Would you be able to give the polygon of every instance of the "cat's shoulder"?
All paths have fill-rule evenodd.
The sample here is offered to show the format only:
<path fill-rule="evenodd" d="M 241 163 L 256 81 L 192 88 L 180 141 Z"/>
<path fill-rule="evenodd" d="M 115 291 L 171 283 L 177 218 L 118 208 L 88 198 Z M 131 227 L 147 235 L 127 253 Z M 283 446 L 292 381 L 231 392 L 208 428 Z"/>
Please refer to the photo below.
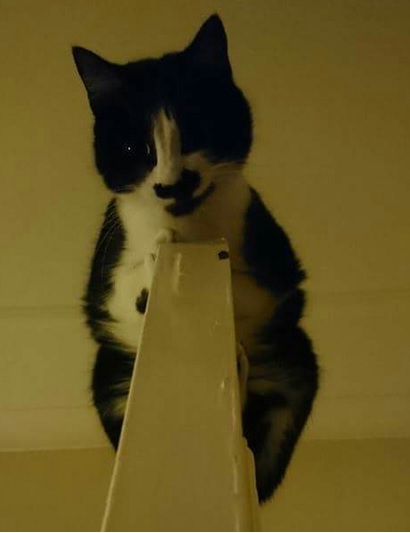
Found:
<path fill-rule="evenodd" d="M 283 293 L 293 289 L 305 279 L 306 275 L 293 249 L 290 239 L 263 201 L 260 195 L 254 188 L 250 186 L 251 196 L 245 216 L 243 250 L 244 257 L 251 271 L 260 284 L 267 287 L 277 294 Z"/>

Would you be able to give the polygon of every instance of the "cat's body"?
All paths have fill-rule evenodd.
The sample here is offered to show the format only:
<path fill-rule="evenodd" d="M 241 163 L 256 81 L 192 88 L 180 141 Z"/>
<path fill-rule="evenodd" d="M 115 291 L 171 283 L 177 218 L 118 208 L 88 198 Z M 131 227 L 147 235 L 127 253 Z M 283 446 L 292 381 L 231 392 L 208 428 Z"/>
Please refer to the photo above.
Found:
<path fill-rule="evenodd" d="M 226 37 L 220 21 L 215 15 L 205 23 L 193 43 L 184 52 L 121 67 L 112 65 L 84 49 L 75 49 L 76 62 L 87 89 L 96 120 L 95 141 L 97 166 L 115 197 L 108 207 L 94 256 L 85 302 L 88 323 L 96 340 L 100 345 L 93 377 L 94 401 L 105 429 L 113 445 L 117 445 L 150 282 L 147 258 L 151 258 L 159 242 L 170 238 L 184 242 L 208 241 L 224 237 L 229 243 L 237 340 L 244 348 L 249 361 L 248 397 L 244 412 L 244 431 L 255 457 L 258 492 L 261 500 L 268 498 L 282 478 L 296 442 L 310 411 L 317 387 L 317 368 L 310 341 L 298 325 L 304 302 L 303 293 L 298 287 L 304 278 L 304 274 L 285 234 L 268 212 L 257 194 L 243 178 L 243 166 L 251 144 L 251 122 L 249 106 L 233 82 L 226 49 Z"/>

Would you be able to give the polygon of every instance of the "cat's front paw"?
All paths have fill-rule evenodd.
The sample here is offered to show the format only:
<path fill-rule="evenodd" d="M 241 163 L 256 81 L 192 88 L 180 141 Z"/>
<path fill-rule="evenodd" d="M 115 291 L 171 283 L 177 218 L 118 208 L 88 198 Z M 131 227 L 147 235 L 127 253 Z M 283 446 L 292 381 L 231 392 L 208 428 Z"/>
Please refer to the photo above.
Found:
<path fill-rule="evenodd" d="M 154 252 L 156 255 L 159 245 L 172 242 L 175 242 L 176 238 L 176 234 L 175 230 L 168 228 L 164 228 L 159 231 L 154 240 Z"/>
<path fill-rule="evenodd" d="M 169 228 L 162 228 L 158 233 L 155 238 L 150 252 L 146 256 L 144 261 L 147 281 L 150 287 L 153 277 L 154 271 L 156 258 L 158 251 L 159 246 L 166 243 L 175 242 L 176 238 L 176 232 Z"/>

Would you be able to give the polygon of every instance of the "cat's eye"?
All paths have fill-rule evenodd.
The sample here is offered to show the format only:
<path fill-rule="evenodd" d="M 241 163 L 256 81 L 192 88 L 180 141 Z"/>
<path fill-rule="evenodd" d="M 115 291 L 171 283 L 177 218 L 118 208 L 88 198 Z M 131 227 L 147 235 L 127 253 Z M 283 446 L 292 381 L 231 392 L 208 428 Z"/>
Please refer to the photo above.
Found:
<path fill-rule="evenodd" d="M 149 157 L 150 157 L 152 152 L 151 147 L 147 142 L 143 145 L 136 145 L 129 143 L 125 143 L 123 146 L 123 150 L 126 154 L 131 155 L 136 155 L 148 158 Z"/>

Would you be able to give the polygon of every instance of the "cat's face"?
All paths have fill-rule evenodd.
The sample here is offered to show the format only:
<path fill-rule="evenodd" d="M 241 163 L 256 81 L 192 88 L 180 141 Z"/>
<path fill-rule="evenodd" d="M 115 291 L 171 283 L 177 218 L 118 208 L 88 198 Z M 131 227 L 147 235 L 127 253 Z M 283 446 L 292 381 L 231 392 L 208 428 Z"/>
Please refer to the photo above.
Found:
<path fill-rule="evenodd" d="M 228 57 L 226 35 L 220 20 L 215 14 L 205 22 L 191 44 L 183 52 L 169 54 L 157 59 L 148 59 L 121 65 L 110 63 L 90 51 L 77 47 L 73 51 L 76 64 L 87 91 L 91 107 L 95 117 L 95 154 L 97 167 L 109 188 L 118 193 L 127 193 L 149 178 L 158 185 L 157 196 L 168 194 L 167 188 L 180 187 L 182 194 L 192 194 L 192 188 L 198 187 L 205 169 L 211 167 L 220 168 L 227 163 L 241 164 L 245 161 L 251 146 L 252 131 L 250 110 L 247 101 L 234 83 Z"/>

